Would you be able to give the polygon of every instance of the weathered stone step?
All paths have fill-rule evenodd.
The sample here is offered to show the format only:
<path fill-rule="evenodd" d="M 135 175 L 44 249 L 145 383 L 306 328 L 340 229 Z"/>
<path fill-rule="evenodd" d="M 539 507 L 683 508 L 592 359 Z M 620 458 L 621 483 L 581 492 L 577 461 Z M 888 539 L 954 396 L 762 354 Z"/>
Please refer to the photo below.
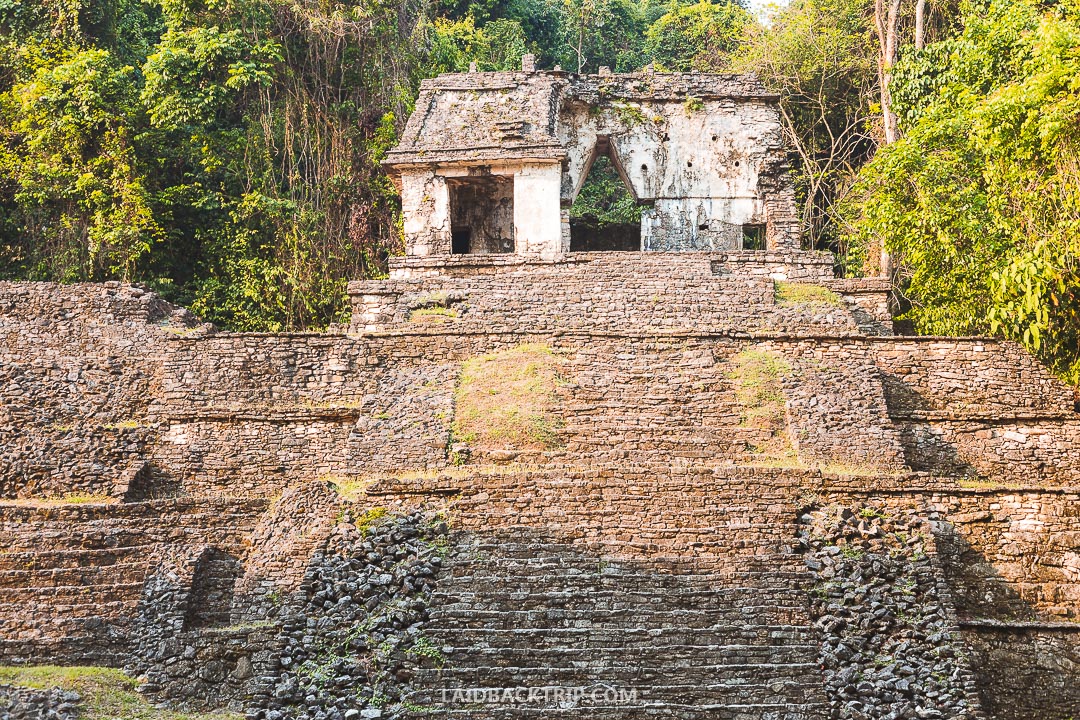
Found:
<path fill-rule="evenodd" d="M 11 588 L 16 589 L 32 587 L 37 588 L 68 586 L 86 586 L 102 584 L 133 583 L 142 583 L 147 572 L 147 563 L 122 563 L 113 565 L 66 568 L 44 568 L 29 570 L 0 570 L 0 589 Z"/>
<path fill-rule="evenodd" d="M 67 568 L 108 567 L 127 561 L 133 557 L 140 561 L 146 561 L 155 546 L 151 544 L 139 544 L 120 548 L 90 549 L 54 549 L 35 551 L 22 551 L 0 552 L 0 571 L 45 568 L 59 569 Z"/>
<path fill-rule="evenodd" d="M 707 609 L 739 615 L 768 612 L 772 609 L 792 609 L 807 607 L 809 601 L 803 602 L 798 595 L 790 594 L 786 597 L 775 597 L 762 591 L 756 598 L 750 593 L 725 595 L 719 591 L 693 590 L 652 591 L 634 592 L 626 588 L 585 591 L 555 589 L 535 592 L 493 588 L 491 592 L 447 592 L 436 590 L 431 599 L 432 605 L 448 612 L 459 611 L 497 610 L 511 608 L 517 610 L 542 609 L 589 610 L 656 609 Z"/>
<path fill-rule="evenodd" d="M 718 664 L 709 657 L 679 667 L 672 664 L 632 666 L 614 664 L 604 667 L 475 666 L 459 669 L 449 667 L 439 670 L 417 669 L 413 677 L 414 686 L 434 693 L 465 688 L 587 688 L 599 683 L 612 687 L 635 688 L 668 687 L 672 685 L 704 685 L 727 682 L 743 684 L 757 682 L 765 685 L 791 682 L 802 687 L 818 689 L 822 683 L 819 667 L 804 657 L 778 657 L 776 662 L 754 662 Z"/>
<path fill-rule="evenodd" d="M 30 635 L 34 636 L 51 635 L 57 636 L 74 635 L 97 632 L 102 629 L 100 619 L 104 617 L 111 617 L 111 623 L 124 623 L 130 620 L 130 610 L 136 606 L 134 602 L 112 600 L 87 604 L 61 607 L 64 611 L 62 615 L 54 615 L 46 618 L 31 616 L 24 612 L 20 615 L 15 615 L 11 604 L 0 606 L 0 638 L 13 639 Z"/>
<path fill-rule="evenodd" d="M 607 676 L 609 671 L 635 662 L 634 668 L 642 672 L 656 673 L 656 677 L 665 677 L 665 673 L 696 672 L 701 665 L 795 663 L 808 661 L 816 657 L 818 647 L 817 643 L 797 644 L 792 643 L 773 646 L 749 644 L 707 645 L 673 645 L 661 647 L 564 647 L 542 648 L 527 647 L 515 648 L 443 647 L 442 652 L 450 667 L 534 667 L 547 670 L 564 669 L 589 672 L 596 676 Z"/>
<path fill-rule="evenodd" d="M 457 610 L 438 608 L 429 611 L 430 627 L 437 628 L 445 627 L 451 630 L 482 629 L 505 630 L 526 629 L 589 628 L 686 627 L 707 629 L 712 627 L 738 625 L 744 622 L 750 625 L 766 622 L 794 626 L 805 626 L 809 624 L 809 610 L 804 607 L 785 609 L 771 607 L 760 613 L 739 611 L 735 617 L 727 610 L 669 609 L 630 608 L 619 610 L 562 610 L 558 609 L 538 610 L 472 610 L 466 605 Z"/>
<path fill-rule="evenodd" d="M 808 668 L 797 674 L 787 674 L 769 679 L 751 676 L 735 677 L 724 675 L 708 683 L 644 685 L 632 683 L 621 688 L 605 681 L 597 681 L 592 688 L 596 695 L 592 696 L 588 687 L 546 686 L 551 699 L 547 706 L 557 706 L 556 693 L 562 689 L 564 698 L 576 692 L 584 693 L 581 705 L 609 704 L 611 696 L 604 691 L 614 690 L 614 697 L 622 689 L 625 699 L 641 707 L 659 704 L 673 704 L 698 706 L 741 705 L 768 702 L 785 702 L 793 705 L 820 701 L 822 692 L 820 674 L 815 668 Z M 540 698 L 545 691 L 537 687 L 532 703 L 528 699 L 528 689 L 537 686 L 521 685 L 507 688 L 495 686 L 445 686 L 422 690 L 410 694 L 408 701 L 416 705 L 440 707 L 450 709 L 455 705 L 467 705 L 471 695 L 474 705 L 486 709 L 517 709 L 531 705 L 543 707 L 545 703 Z"/>
<path fill-rule="evenodd" d="M 643 706 L 624 705 L 620 706 L 591 706 L 572 708 L 540 708 L 516 707 L 511 710 L 502 708 L 434 709 L 411 713 L 406 717 L 423 718 L 465 718 L 469 720 L 515 720 L 529 718 L 565 718 L 569 720 L 624 720 L 660 719 L 685 720 L 815 720 L 828 717 L 829 709 L 825 703 L 804 703 L 800 704 L 772 703 L 701 705 L 692 705 L 669 703 L 658 703 L 653 705 Z"/>
<path fill-rule="evenodd" d="M 788 547 L 779 547 L 770 552 L 762 552 L 761 538 L 747 537 L 737 544 L 722 547 L 723 555 L 739 561 L 740 568 L 718 570 L 712 557 L 703 559 L 692 556 L 674 557 L 657 553 L 650 556 L 628 557 L 627 547 L 633 544 L 619 541 L 595 542 L 588 544 L 550 543 L 536 544 L 511 540 L 513 533 L 499 533 L 509 540 L 503 545 L 485 543 L 467 546 L 451 555 L 447 564 L 482 563 L 485 567 L 497 562 L 512 565 L 526 561 L 545 560 L 562 556 L 569 557 L 573 567 L 587 568 L 601 562 L 620 563 L 639 568 L 644 572 L 654 571 L 659 573 L 666 569 L 687 573 L 699 570 L 703 573 L 716 576 L 757 576 L 769 570 L 794 576 L 805 576 L 801 558 L 790 552 Z M 537 528 L 523 527 L 521 531 L 522 536 L 535 533 Z M 733 552 L 753 548 L 753 553 Z M 749 571 L 747 565 L 758 569 Z M 771 525 L 774 532 L 777 526 Z M 791 527 L 794 534 L 794 522 Z"/>
<path fill-rule="evenodd" d="M 598 572 L 587 572 L 568 568 L 565 572 L 553 575 L 520 571 L 514 573 L 468 572 L 468 568 L 454 567 L 440 575 L 440 586 L 450 591 L 492 587 L 493 583 L 512 586 L 517 592 L 538 588 L 557 588 L 561 590 L 602 591 L 606 589 L 629 587 L 639 592 L 677 590 L 717 592 L 730 595 L 745 592 L 791 593 L 794 589 L 790 578 L 761 577 L 761 583 L 732 585 L 732 577 L 724 575 L 691 575 L 645 574 L 634 568 L 610 567 Z M 810 588 L 812 579 L 807 572 L 801 585 Z"/>
<path fill-rule="evenodd" d="M 781 625 L 726 624 L 703 627 L 632 627 L 619 626 L 510 628 L 502 629 L 484 626 L 464 628 L 459 625 L 429 625 L 424 628 L 425 635 L 446 640 L 459 646 L 496 648 L 505 647 L 656 647 L 693 644 L 718 645 L 733 643 L 759 645 L 808 644 L 816 641 L 816 631 L 808 627 Z"/>
<path fill-rule="evenodd" d="M 102 634 L 75 635 L 43 637 L 30 640 L 0 638 L 0 661 L 11 664 L 29 664 L 40 663 L 43 658 L 63 658 L 66 664 L 106 664 L 120 666 L 125 660 L 125 648 L 119 644 L 109 642 Z"/>
<path fill-rule="evenodd" d="M 761 562 L 759 570 L 747 568 L 746 564 L 729 570 L 707 567 L 698 572 L 687 572 L 688 568 L 672 568 L 681 572 L 659 570 L 650 564 L 632 564 L 598 558 L 573 564 L 531 564 L 524 558 L 448 558 L 440 575 L 441 583 L 455 583 L 474 578 L 479 582 L 486 583 L 496 579 L 525 579 L 540 576 L 559 581 L 602 575 L 597 569 L 605 564 L 613 577 L 635 577 L 647 581 L 651 578 L 659 578 L 658 582 L 667 583 L 670 576 L 695 585 L 735 588 L 771 588 L 810 587 L 813 583 L 812 576 L 801 565 L 802 561 L 785 556 L 783 562 Z"/>
<path fill-rule="evenodd" d="M 81 599 L 102 598 L 106 596 L 127 596 L 138 597 L 143 587 L 142 581 L 133 583 L 107 583 L 86 586 L 82 585 L 18 588 L 0 588 L 0 608 L 4 603 L 44 602 L 54 609 L 60 606 L 67 599 Z"/>

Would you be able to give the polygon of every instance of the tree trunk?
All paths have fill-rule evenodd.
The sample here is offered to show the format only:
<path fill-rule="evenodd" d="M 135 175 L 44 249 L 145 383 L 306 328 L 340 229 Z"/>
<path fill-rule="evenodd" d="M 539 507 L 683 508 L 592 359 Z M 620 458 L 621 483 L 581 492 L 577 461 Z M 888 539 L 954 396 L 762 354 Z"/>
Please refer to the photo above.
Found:
<path fill-rule="evenodd" d="M 915 17 L 914 45 L 916 50 L 922 50 L 925 45 L 925 0 L 916 0 Z"/>
<path fill-rule="evenodd" d="M 893 66 L 897 60 L 898 37 L 898 25 L 901 0 L 875 0 L 874 13 L 875 27 L 879 41 L 879 79 L 881 87 L 881 102 L 884 126 L 884 144 L 890 144 L 898 138 L 897 117 L 892 111 L 891 98 L 889 91 Z"/>

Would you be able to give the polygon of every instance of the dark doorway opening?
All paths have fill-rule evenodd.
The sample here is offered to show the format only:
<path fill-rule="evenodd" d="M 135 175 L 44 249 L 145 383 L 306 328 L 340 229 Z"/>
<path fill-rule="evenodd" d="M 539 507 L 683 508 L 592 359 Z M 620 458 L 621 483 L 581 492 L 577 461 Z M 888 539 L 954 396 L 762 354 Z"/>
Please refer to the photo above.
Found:
<path fill-rule="evenodd" d="M 570 211 L 571 252 L 619 251 L 641 251 L 641 225 L 642 207 L 637 203 L 615 161 L 612 157 L 606 140 L 598 141 L 595 157 L 584 183 Z"/>
<path fill-rule="evenodd" d="M 478 175 L 465 178 L 452 178 L 447 181 L 450 200 L 452 254 L 464 254 L 512 253 L 514 249 L 514 223 L 513 178 L 508 176 Z"/>
<path fill-rule="evenodd" d="M 195 561 L 191 589 L 183 625 L 183 630 L 225 626 L 229 623 L 235 583 L 243 570 L 238 558 L 218 548 L 207 547 Z"/>
<path fill-rule="evenodd" d="M 742 249 L 759 251 L 766 249 L 766 227 L 762 224 L 744 224 L 742 227 Z"/>
<path fill-rule="evenodd" d="M 452 230 L 452 254 L 466 254 L 469 252 L 471 233 L 471 229 L 461 229 L 457 230 Z"/>

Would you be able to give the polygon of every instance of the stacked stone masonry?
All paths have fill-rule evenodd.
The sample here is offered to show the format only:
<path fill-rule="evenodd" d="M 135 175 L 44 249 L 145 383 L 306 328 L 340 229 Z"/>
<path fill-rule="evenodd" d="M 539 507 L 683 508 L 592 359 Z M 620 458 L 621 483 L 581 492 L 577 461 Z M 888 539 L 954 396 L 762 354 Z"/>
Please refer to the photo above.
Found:
<path fill-rule="evenodd" d="M 137 286 L 0 284 L 0 453 L 0 657 L 6 663 L 82 663 L 127 666 L 156 700 L 194 708 L 232 707 L 262 718 L 444 717 L 717 718 L 804 720 L 847 717 L 941 717 L 1061 720 L 1080 714 L 1080 421 L 1072 393 L 1018 346 L 994 339 L 894 337 L 883 283 L 832 279 L 831 259 L 814 253 L 764 251 L 685 254 L 585 253 L 550 260 L 512 256 L 396 260 L 390 281 L 352 284 L 353 321 L 328 333 L 270 335 L 219 333 Z M 921 662 L 949 653 L 953 685 L 900 674 L 848 680 L 884 706 L 863 716 L 832 666 L 837 636 L 823 629 L 819 573 L 799 537 L 807 512 L 837 506 L 883 518 L 878 533 L 921 532 L 910 562 L 894 556 L 896 578 L 916 578 L 915 602 L 936 625 L 904 648 Z M 463 366 L 525 347 L 551 354 L 557 375 L 543 397 L 546 429 L 543 443 L 481 442 L 462 430 Z M 331 673 L 309 702 L 300 689 L 320 667 Z M 842 566 L 857 593 L 865 571 L 853 555 Z M 933 715 L 932 693 L 947 693 L 953 714 Z M 372 690 L 345 698 L 334 676 Z"/>

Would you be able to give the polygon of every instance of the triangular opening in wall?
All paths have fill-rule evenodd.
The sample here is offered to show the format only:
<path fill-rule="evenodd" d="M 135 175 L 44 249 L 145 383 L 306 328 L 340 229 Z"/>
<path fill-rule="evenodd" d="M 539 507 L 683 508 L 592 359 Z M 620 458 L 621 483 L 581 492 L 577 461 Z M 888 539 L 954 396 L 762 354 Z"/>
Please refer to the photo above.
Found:
<path fill-rule="evenodd" d="M 592 164 L 583 185 L 570 210 L 571 252 L 608 251 L 637 251 L 641 249 L 641 223 L 642 207 L 638 204 L 619 172 L 606 141 L 601 140 L 597 146 Z"/>

